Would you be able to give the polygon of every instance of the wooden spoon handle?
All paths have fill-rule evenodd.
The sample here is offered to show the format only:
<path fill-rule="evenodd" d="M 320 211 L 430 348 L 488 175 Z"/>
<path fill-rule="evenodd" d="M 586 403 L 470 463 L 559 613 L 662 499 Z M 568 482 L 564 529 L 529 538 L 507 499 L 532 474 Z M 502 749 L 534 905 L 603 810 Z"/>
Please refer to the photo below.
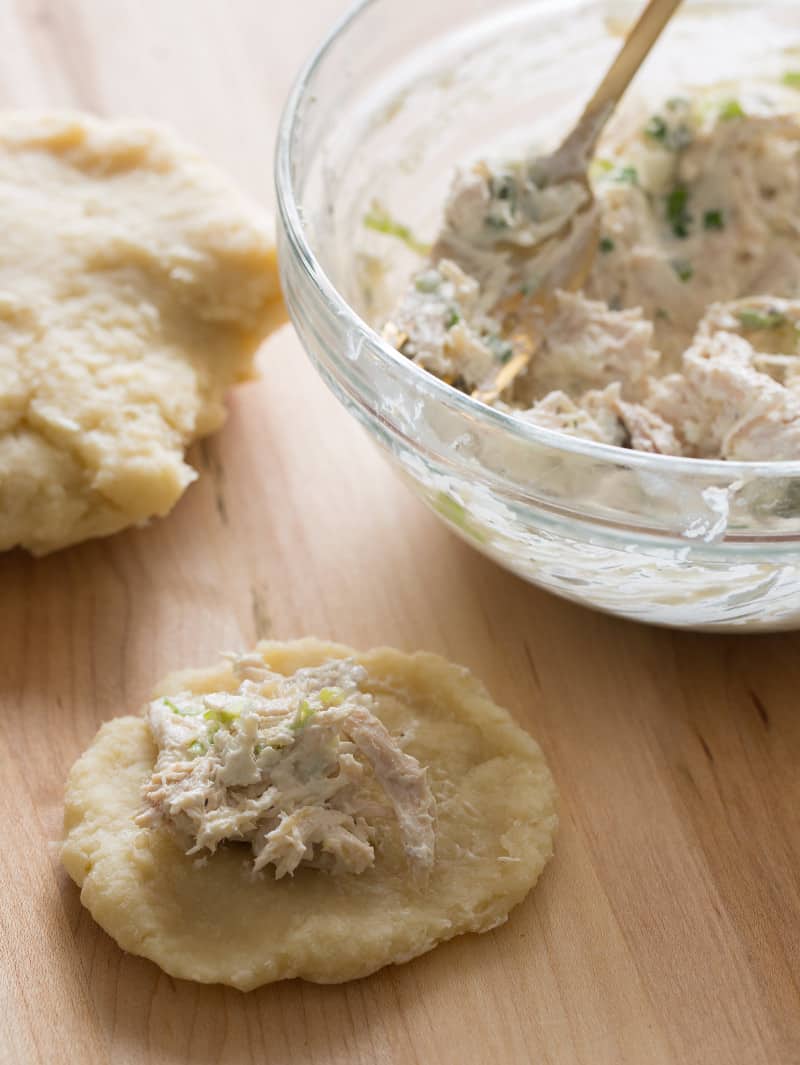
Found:
<path fill-rule="evenodd" d="M 559 151 L 559 155 L 577 154 L 586 159 L 591 155 L 597 140 L 613 110 L 679 4 L 682 0 L 650 0 L 627 37 L 624 44 L 584 111 L 576 126 L 567 138 Z"/>

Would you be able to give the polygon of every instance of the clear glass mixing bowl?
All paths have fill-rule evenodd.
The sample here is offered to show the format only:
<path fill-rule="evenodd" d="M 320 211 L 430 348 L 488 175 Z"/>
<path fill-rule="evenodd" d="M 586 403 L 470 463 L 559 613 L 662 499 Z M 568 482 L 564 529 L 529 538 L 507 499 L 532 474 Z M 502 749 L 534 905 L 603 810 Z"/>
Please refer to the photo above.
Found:
<path fill-rule="evenodd" d="M 776 629 L 800 626 L 800 462 L 732 463 L 642 454 L 572 438 L 513 419 L 449 388 L 393 350 L 372 327 L 387 312 L 419 258 L 403 244 L 362 225 L 365 212 L 374 198 L 424 240 L 434 236 L 454 165 L 484 156 L 551 146 L 575 118 L 611 57 L 639 3 L 580 0 L 531 0 L 525 3 L 477 0 L 366 0 L 337 26 L 301 74 L 289 99 L 279 134 L 276 163 L 281 268 L 288 308 L 303 344 L 330 389 L 376 441 L 399 473 L 448 525 L 482 552 L 526 579 L 566 598 L 629 618 L 688 628 Z M 800 34 L 795 5 L 729 2 L 684 4 L 631 90 L 645 96 L 670 85 L 716 81 L 758 68 L 777 78 Z"/>

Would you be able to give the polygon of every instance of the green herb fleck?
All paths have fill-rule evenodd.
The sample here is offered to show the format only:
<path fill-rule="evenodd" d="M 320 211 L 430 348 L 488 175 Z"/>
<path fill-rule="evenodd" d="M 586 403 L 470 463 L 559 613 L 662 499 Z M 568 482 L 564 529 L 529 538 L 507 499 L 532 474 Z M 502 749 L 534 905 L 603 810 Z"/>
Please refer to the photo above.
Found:
<path fill-rule="evenodd" d="M 667 220 L 675 236 L 682 239 L 689 237 L 689 227 L 692 221 L 692 217 L 688 211 L 688 188 L 682 184 L 676 184 L 666 199 L 666 212 Z"/>
<path fill-rule="evenodd" d="M 681 122 L 671 127 L 661 115 L 656 114 L 652 116 L 643 129 L 646 136 L 673 151 L 679 151 L 692 142 L 693 138 L 692 130 L 685 122 Z M 677 100 L 668 102 L 668 106 L 673 111 L 677 106 Z"/>
<path fill-rule="evenodd" d="M 735 99 L 729 99 L 720 106 L 719 114 L 719 118 L 724 121 L 728 121 L 741 118 L 745 116 L 745 112 L 742 107 L 740 102 Z"/>
<path fill-rule="evenodd" d="M 744 328 L 753 330 L 776 329 L 784 326 L 787 322 L 787 318 L 782 312 L 771 308 L 764 312 L 754 308 L 744 308 L 735 314 Z"/>
<path fill-rule="evenodd" d="M 195 739 L 187 748 L 188 753 L 189 753 L 196 757 L 206 753 L 208 749 L 208 745 L 201 740 Z"/>
<path fill-rule="evenodd" d="M 308 701 L 304 699 L 300 704 L 295 716 L 289 727 L 295 731 L 305 728 L 316 712 L 316 708 L 312 707 Z"/>
<path fill-rule="evenodd" d="M 800 89 L 800 70 L 795 70 L 791 71 L 786 71 L 782 76 L 781 80 L 783 84 L 791 88 Z"/>
<path fill-rule="evenodd" d="M 703 225 L 705 230 L 723 230 L 725 225 L 724 213 L 720 210 L 716 209 L 706 211 L 703 216 Z"/>
<path fill-rule="evenodd" d="M 182 715 L 182 711 L 180 709 L 173 701 L 168 698 L 164 697 L 162 701 L 173 713 L 177 714 Z"/>
<path fill-rule="evenodd" d="M 694 276 L 694 269 L 691 263 L 687 260 L 679 259 L 681 260 L 674 260 L 671 265 L 679 279 L 683 282 L 688 282 Z"/>
<path fill-rule="evenodd" d="M 436 291 L 441 283 L 441 275 L 435 270 L 427 270 L 417 275 L 414 282 L 415 288 L 422 293 L 432 293 Z"/>
<path fill-rule="evenodd" d="M 665 142 L 669 131 L 669 128 L 664 118 L 657 114 L 652 116 L 645 126 L 644 131 L 645 135 L 659 142 Z"/>
<path fill-rule="evenodd" d="M 449 330 L 460 321 L 460 314 L 454 307 L 449 308 L 445 318 L 445 329 Z"/>
<path fill-rule="evenodd" d="M 513 177 L 507 174 L 491 179 L 490 184 L 491 195 L 496 198 L 501 200 L 513 202 L 515 198 L 515 189 Z"/>
<path fill-rule="evenodd" d="M 613 252 L 615 248 L 615 242 L 609 236 L 603 236 L 599 242 L 599 249 L 602 253 L 607 254 Z"/>
<path fill-rule="evenodd" d="M 412 250 L 421 255 L 430 254 L 431 246 L 418 240 L 409 227 L 393 219 L 389 213 L 381 207 L 374 204 L 368 213 L 364 215 L 363 222 L 364 226 L 377 232 L 399 239 Z"/>
<path fill-rule="evenodd" d="M 629 164 L 618 168 L 614 171 L 612 177 L 615 182 L 635 186 L 639 185 L 639 177 L 637 169 Z"/>
<path fill-rule="evenodd" d="M 503 364 L 507 363 L 513 355 L 513 348 L 512 344 L 500 337 L 495 335 L 491 335 L 486 338 L 486 343 L 496 360 Z"/>

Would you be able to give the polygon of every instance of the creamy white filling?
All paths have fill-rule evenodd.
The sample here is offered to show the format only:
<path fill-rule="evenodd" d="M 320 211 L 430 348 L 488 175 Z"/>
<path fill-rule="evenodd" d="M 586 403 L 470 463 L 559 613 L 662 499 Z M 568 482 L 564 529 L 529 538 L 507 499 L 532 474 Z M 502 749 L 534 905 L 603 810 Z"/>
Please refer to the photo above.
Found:
<path fill-rule="evenodd" d="M 702 457 L 780 459 L 800 457 L 800 409 L 797 404 L 800 354 L 800 95 L 774 91 L 749 112 L 728 93 L 669 99 L 644 125 L 602 145 L 591 167 L 596 203 L 590 206 L 586 189 L 574 180 L 548 188 L 532 164 L 479 164 L 456 179 L 430 265 L 416 276 L 392 317 L 387 336 L 410 358 L 468 393 L 480 388 L 521 350 L 536 348 L 529 366 L 495 402 L 535 423 L 603 442 L 657 452 Z M 594 261 L 581 291 L 541 297 L 543 278 L 551 289 L 596 226 Z"/>

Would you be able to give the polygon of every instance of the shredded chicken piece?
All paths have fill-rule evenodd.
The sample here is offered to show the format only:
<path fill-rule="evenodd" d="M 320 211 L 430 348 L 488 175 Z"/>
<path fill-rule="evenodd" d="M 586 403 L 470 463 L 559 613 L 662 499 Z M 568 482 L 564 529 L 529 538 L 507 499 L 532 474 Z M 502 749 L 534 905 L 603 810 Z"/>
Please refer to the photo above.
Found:
<path fill-rule="evenodd" d="M 394 817 L 414 879 L 422 884 L 433 864 L 435 845 L 435 803 L 424 768 L 402 748 L 373 712 L 374 698 L 363 689 L 367 671 L 350 660 L 335 660 L 285 676 L 271 672 L 258 655 L 232 656 L 233 673 L 240 683 L 237 691 L 198 695 L 189 692 L 153 701 L 147 709 L 148 721 L 159 750 L 153 774 L 142 790 L 146 807 L 137 820 L 144 826 L 166 824 L 186 846 L 188 854 L 212 853 L 225 841 L 250 843 L 255 873 L 272 864 L 276 878 L 293 873 L 301 864 L 335 873 L 360 873 L 375 863 L 375 843 Z"/>
<path fill-rule="evenodd" d="M 324 853 L 331 856 L 340 869 L 359 874 L 374 863 L 374 851 L 369 839 L 369 826 L 363 818 L 354 819 L 338 810 L 319 806 L 303 806 L 290 813 L 280 813 L 277 826 L 264 834 L 264 844 L 257 853 L 253 867 L 256 872 L 269 863 L 274 863 L 276 879 L 293 872 L 302 861 L 308 864 L 322 864 L 314 861 L 314 847 L 319 844 Z"/>
<path fill-rule="evenodd" d="M 623 445 L 625 437 L 623 427 L 615 412 L 607 408 L 590 411 L 574 401 L 565 393 L 559 390 L 550 392 L 526 411 L 520 412 L 520 417 L 540 426 L 603 443 Z"/>
<path fill-rule="evenodd" d="M 478 282 L 449 259 L 441 259 L 437 266 L 417 278 L 409 299 L 398 307 L 391 326 L 392 332 L 385 337 L 393 344 L 399 338 L 404 352 L 432 372 L 452 381 L 459 379 L 480 380 L 492 367 L 495 356 L 484 335 L 499 332 L 499 325 L 484 315 L 479 300 L 480 295 Z"/>
<path fill-rule="evenodd" d="M 747 460 L 771 459 L 777 454 L 800 453 L 800 396 L 755 368 L 755 351 L 747 340 L 733 333 L 722 331 L 700 336 L 685 355 L 681 373 L 669 375 L 653 384 L 649 407 L 676 427 L 688 452 L 702 457 L 719 455 L 724 458 Z"/>
<path fill-rule="evenodd" d="M 415 874 L 424 874 L 433 864 L 435 836 L 435 803 L 427 781 L 426 772 L 415 758 L 399 750 L 395 741 L 382 723 L 364 707 L 352 711 L 345 725 L 346 730 L 370 764 L 377 779 L 390 799 L 398 821 L 405 848 Z"/>
<path fill-rule="evenodd" d="M 623 399 L 620 382 L 614 382 L 601 391 L 592 391 L 585 394 L 582 400 L 582 406 L 597 421 L 603 421 L 603 416 L 611 415 L 617 418 L 630 447 L 634 449 L 654 453 L 682 455 L 682 448 L 673 427 L 657 413 L 641 403 L 628 402 Z"/>
<path fill-rule="evenodd" d="M 653 327 L 638 308 L 613 312 L 603 302 L 588 300 L 574 293 L 557 292 L 555 296 L 555 313 L 548 325 L 543 343 L 534 356 L 528 373 L 518 385 L 513 398 L 518 403 L 559 390 L 576 399 L 589 389 L 601 389 L 612 382 L 620 382 L 624 398 L 634 400 L 644 395 L 646 379 L 659 362 L 659 353 L 652 347 Z"/>

